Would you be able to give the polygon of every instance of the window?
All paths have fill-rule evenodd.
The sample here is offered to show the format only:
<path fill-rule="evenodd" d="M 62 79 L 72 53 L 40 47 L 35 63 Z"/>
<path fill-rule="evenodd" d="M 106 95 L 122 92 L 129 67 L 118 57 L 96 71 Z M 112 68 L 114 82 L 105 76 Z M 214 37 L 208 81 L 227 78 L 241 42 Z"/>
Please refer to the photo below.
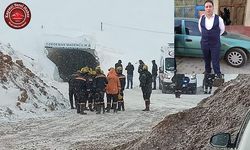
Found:
<path fill-rule="evenodd" d="M 175 34 L 182 34 L 181 25 L 181 20 L 175 20 L 175 26 L 174 31 L 175 29 Z"/>
<path fill-rule="evenodd" d="M 176 69 L 176 65 L 175 58 L 165 58 L 165 70 L 168 71 L 174 71 Z"/>
<path fill-rule="evenodd" d="M 201 35 L 198 27 L 198 23 L 196 22 L 190 21 L 186 21 L 185 24 L 186 26 L 185 31 L 186 29 L 186 34 L 189 35 L 196 36 L 200 36 Z"/>

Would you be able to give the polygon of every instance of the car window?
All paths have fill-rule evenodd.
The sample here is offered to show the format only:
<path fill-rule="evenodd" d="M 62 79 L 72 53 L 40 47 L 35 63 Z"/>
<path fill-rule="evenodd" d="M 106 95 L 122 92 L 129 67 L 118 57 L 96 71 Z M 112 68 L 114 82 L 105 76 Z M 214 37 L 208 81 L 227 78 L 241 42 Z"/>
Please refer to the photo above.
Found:
<path fill-rule="evenodd" d="M 175 58 L 165 58 L 165 70 L 168 71 L 174 71 L 176 69 L 176 65 Z"/>
<path fill-rule="evenodd" d="M 175 20 L 175 26 L 174 31 L 175 29 L 175 34 L 182 34 L 181 25 L 181 20 Z"/>
<path fill-rule="evenodd" d="M 189 21 L 185 21 L 185 30 L 187 35 L 198 36 L 200 36 L 201 35 L 199 30 L 198 27 L 198 23 L 197 22 Z"/>

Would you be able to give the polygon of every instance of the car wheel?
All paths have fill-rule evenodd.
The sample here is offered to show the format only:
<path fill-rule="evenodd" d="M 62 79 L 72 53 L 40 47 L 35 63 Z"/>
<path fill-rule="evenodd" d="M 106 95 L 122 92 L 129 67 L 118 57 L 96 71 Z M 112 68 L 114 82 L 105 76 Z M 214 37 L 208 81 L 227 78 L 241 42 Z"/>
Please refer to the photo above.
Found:
<path fill-rule="evenodd" d="M 240 67 L 244 65 L 245 65 L 245 64 L 247 61 L 247 56 L 246 54 L 242 49 L 238 48 L 234 48 L 230 50 L 226 53 L 225 57 L 226 61 L 229 65 L 230 65 L 234 67 Z"/>

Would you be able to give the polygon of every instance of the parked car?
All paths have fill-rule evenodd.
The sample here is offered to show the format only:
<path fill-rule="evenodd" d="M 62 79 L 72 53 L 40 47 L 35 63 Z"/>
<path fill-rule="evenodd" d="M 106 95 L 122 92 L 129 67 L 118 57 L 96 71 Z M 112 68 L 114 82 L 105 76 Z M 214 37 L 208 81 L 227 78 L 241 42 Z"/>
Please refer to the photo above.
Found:
<path fill-rule="evenodd" d="M 210 139 L 210 144 L 215 147 L 220 148 L 230 148 L 234 150 L 249 150 L 250 148 L 249 144 L 250 140 L 250 112 L 249 110 L 243 122 L 234 142 L 231 142 L 231 134 L 227 133 L 219 133 L 215 135 L 213 135 Z"/>
<path fill-rule="evenodd" d="M 200 46 L 201 34 L 198 28 L 198 19 L 194 18 L 175 18 L 175 55 L 178 56 L 200 57 L 203 57 L 202 51 Z M 246 36 L 238 34 L 228 33 L 230 32 L 224 32 L 222 36 L 221 37 L 221 42 L 220 57 L 225 59 L 226 62 L 230 65 L 234 67 L 240 67 L 244 65 L 247 61 L 249 59 L 250 53 L 250 38 Z"/>

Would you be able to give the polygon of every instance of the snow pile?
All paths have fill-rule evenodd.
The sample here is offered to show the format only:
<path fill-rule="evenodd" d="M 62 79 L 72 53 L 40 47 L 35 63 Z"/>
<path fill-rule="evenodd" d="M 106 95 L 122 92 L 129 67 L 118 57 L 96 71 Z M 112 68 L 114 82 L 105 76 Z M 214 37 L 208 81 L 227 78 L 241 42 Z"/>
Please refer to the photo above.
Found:
<path fill-rule="evenodd" d="M 215 91 L 213 95 L 201 101 L 196 107 L 174 114 L 167 116 L 166 118 L 153 128 L 152 132 L 148 135 L 136 141 L 121 146 L 115 149 L 134 149 L 153 150 L 166 149 L 170 150 L 183 149 L 196 149 L 203 150 L 214 149 L 209 145 L 209 140 L 211 136 L 219 132 L 228 132 L 236 136 L 237 132 L 244 117 L 250 106 L 250 75 L 240 75 L 235 79 L 225 83 Z"/>
<path fill-rule="evenodd" d="M 0 59 L 0 94 L 1 98 L 0 103 L 0 120 L 8 119 L 21 118 L 27 118 L 38 115 L 42 116 L 45 112 L 49 112 L 55 110 L 62 109 L 68 107 L 68 101 L 63 96 L 55 87 L 47 85 L 47 84 L 29 69 L 24 65 L 23 61 L 16 56 L 14 51 L 9 47 L 5 47 L 1 44 Z M 16 60 L 12 59 L 12 57 L 7 54 L 11 54 Z"/>

